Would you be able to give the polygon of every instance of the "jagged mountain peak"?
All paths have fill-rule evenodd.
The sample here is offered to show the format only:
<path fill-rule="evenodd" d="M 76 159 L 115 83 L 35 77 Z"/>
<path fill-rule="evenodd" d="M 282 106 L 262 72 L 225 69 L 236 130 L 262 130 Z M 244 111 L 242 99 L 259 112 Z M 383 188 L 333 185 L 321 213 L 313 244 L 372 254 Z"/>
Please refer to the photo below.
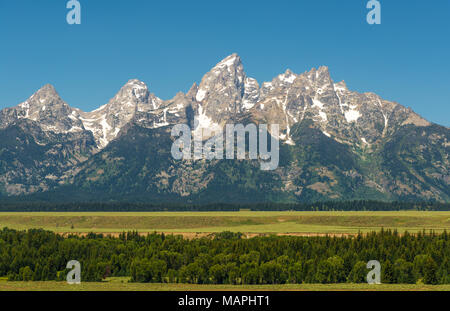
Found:
<path fill-rule="evenodd" d="M 324 65 L 322 65 L 316 68 L 316 67 L 311 68 L 311 69 L 308 73 L 313 77 L 312 75 L 315 75 L 317 77 L 322 74 L 329 75 L 330 75 L 329 71 L 329 67 Z"/>
<path fill-rule="evenodd" d="M 317 83 L 324 83 L 331 84 L 333 83 L 329 69 L 327 66 L 321 66 L 317 69 L 313 68 L 310 72 L 310 75 L 308 75 L 308 78 Z"/>
<path fill-rule="evenodd" d="M 136 90 L 138 94 L 141 93 L 147 92 L 149 89 L 146 83 L 141 81 L 137 79 L 130 79 L 122 88 L 122 90 L 129 89 L 130 89 L 136 92 Z"/>
<path fill-rule="evenodd" d="M 63 102 L 60 96 L 53 85 L 49 84 L 46 84 L 37 91 L 23 103 L 21 104 L 22 106 L 27 105 L 36 105 L 38 106 L 55 104 L 55 102 L 61 103 Z"/>
<path fill-rule="evenodd" d="M 157 97 L 153 94 L 149 92 L 148 86 L 143 82 L 137 79 L 131 79 L 124 85 L 121 88 L 115 96 L 105 105 L 89 113 L 84 113 L 81 118 L 85 128 L 93 133 L 98 146 L 102 148 L 106 147 L 110 141 L 116 138 L 121 129 L 135 117 L 137 113 L 146 113 L 157 109 L 162 105 L 162 100 Z"/>
<path fill-rule="evenodd" d="M 126 98 L 131 100 L 135 99 L 138 101 L 145 101 L 149 94 L 149 90 L 147 85 L 143 82 L 139 80 L 135 79 L 131 79 L 122 87 L 116 95 L 110 102 L 110 103 L 115 100 Z"/>
<path fill-rule="evenodd" d="M 216 69 L 220 69 L 233 67 L 237 67 L 241 65 L 242 65 L 242 61 L 240 57 L 237 53 L 233 53 L 222 60 L 213 68 Z"/>
<path fill-rule="evenodd" d="M 330 75 L 329 71 L 329 67 L 327 66 L 322 65 L 321 67 L 320 65 L 317 71 L 319 75 L 322 74 Z"/>
<path fill-rule="evenodd" d="M 343 80 L 334 84 L 334 87 L 336 91 L 347 91 L 348 89 L 346 82 Z"/>
<path fill-rule="evenodd" d="M 245 78 L 245 75 L 243 66 L 242 61 L 238 54 L 234 53 L 225 58 L 215 65 L 204 77 L 201 82 L 199 86 L 201 88 L 206 84 L 210 83 L 211 81 L 226 80 L 235 80 L 235 84 L 242 84 Z"/>
<path fill-rule="evenodd" d="M 46 84 L 39 89 L 36 93 L 48 93 L 57 94 L 57 92 L 55 88 L 52 84 L 46 83 L 48 84 Z"/>
<path fill-rule="evenodd" d="M 138 79 L 134 78 L 135 79 L 129 79 L 127 83 L 124 85 L 141 85 L 147 87 L 145 83 L 145 82 L 142 81 Z"/>
<path fill-rule="evenodd" d="M 1 127 L 4 127 L 18 119 L 26 119 L 38 122 L 42 130 L 57 133 L 63 133 L 74 132 L 82 130 L 82 123 L 76 116 L 77 110 L 69 106 L 60 96 L 57 92 L 54 86 L 50 84 L 46 84 L 37 91 L 24 102 L 13 108 L 2 111 L 0 118 Z"/>
<path fill-rule="evenodd" d="M 298 76 L 289 69 L 288 69 L 284 72 L 286 73 L 280 74 L 280 75 L 276 77 L 276 79 L 284 84 L 291 84 L 296 80 Z"/>
<path fill-rule="evenodd" d="M 212 120 L 211 123 L 221 124 L 232 118 L 243 110 L 242 101 L 245 96 L 245 86 L 246 76 L 241 59 L 237 54 L 232 54 L 221 61 L 204 76 L 198 88 L 195 99 L 199 104 L 196 109 L 199 114 L 206 116 Z"/>
<path fill-rule="evenodd" d="M 136 111 L 146 111 L 158 109 L 163 101 L 159 98 L 149 91 L 147 84 L 137 79 L 131 79 L 124 85 L 121 88 L 117 93 L 108 103 L 93 111 L 94 112 L 102 111 L 107 110 L 111 112 L 126 111 L 133 113 Z"/>

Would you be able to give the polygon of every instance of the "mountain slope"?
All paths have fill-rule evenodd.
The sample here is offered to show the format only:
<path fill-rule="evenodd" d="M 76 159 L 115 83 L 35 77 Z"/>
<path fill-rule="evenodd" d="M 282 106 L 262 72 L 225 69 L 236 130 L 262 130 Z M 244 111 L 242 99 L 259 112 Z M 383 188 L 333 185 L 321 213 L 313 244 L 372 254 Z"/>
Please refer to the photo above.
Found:
<path fill-rule="evenodd" d="M 22 104 L 0 111 L 0 192 L 3 196 L 22 195 L 47 192 L 55 197 L 70 192 L 79 193 L 82 199 L 114 199 L 189 202 L 295 202 L 300 201 L 369 199 L 386 200 L 425 200 L 450 201 L 449 129 L 429 122 L 402 105 L 385 100 L 373 93 L 358 93 L 350 90 L 344 81 L 336 83 L 332 79 L 328 68 L 324 66 L 301 74 L 296 74 L 289 70 L 268 82 L 260 83 L 246 75 L 240 57 L 234 54 L 221 61 L 185 94 L 180 92 L 172 99 L 164 101 L 152 94 L 144 83 L 138 80 L 129 80 L 108 103 L 91 112 L 84 112 L 65 103 L 51 85 L 46 85 Z M 192 160 L 175 161 L 171 155 L 172 138 L 170 132 L 175 124 L 189 124 L 195 135 L 220 129 L 227 123 L 279 124 L 280 164 L 275 171 L 261 171 L 258 160 Z"/>

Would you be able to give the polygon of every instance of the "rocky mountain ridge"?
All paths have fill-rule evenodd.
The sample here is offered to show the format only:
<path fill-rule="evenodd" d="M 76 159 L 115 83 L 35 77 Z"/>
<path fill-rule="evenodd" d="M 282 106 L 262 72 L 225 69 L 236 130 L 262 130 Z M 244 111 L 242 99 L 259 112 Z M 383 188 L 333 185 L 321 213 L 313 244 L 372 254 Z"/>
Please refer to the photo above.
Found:
<path fill-rule="evenodd" d="M 103 178 L 116 158 L 115 152 L 122 153 L 114 147 L 121 141 L 132 143 L 137 132 L 154 141 L 154 133 L 170 136 L 170 127 L 184 122 L 193 126 L 194 117 L 198 122 L 193 130 L 222 128 L 226 123 L 249 122 L 280 125 L 281 158 L 289 158 L 270 176 L 253 178 L 269 178 L 265 187 L 284 200 L 292 201 L 303 200 L 306 192 L 311 193 L 307 198 L 339 199 L 365 196 L 386 199 L 410 198 L 432 200 L 448 200 L 450 196 L 449 185 L 449 129 L 430 123 L 409 109 L 397 103 L 385 100 L 373 93 L 359 93 L 350 90 L 344 81 L 334 83 L 326 66 L 300 74 L 288 70 L 271 81 L 260 84 L 254 79 L 246 75 L 240 57 L 235 53 L 220 62 L 185 94 L 180 92 L 171 100 L 162 100 L 150 92 L 146 84 L 138 80 L 129 80 L 107 104 L 91 112 L 85 112 L 65 104 L 52 85 L 46 85 L 18 106 L 0 110 L 0 134 L 9 138 L 0 144 L 0 192 L 6 195 L 23 195 L 46 191 L 69 185 L 85 186 L 83 179 L 92 178 L 91 183 Z M 154 162 L 150 180 L 144 181 L 154 186 L 144 190 L 167 194 L 173 193 L 183 198 L 207 192 L 219 176 L 215 169 L 223 163 L 176 163 L 168 159 L 165 167 L 159 167 Z M 393 141 L 403 141 L 407 138 L 399 134 L 425 136 L 415 142 L 410 142 L 394 154 L 390 154 L 386 148 L 394 148 Z M 348 158 L 349 164 L 331 159 L 327 153 L 341 150 L 341 155 Z M 318 157 L 306 159 L 308 152 L 316 152 Z M 124 174 L 121 170 L 110 173 L 118 178 Z M 103 182 L 115 184 L 110 176 Z M 253 167 L 242 167 L 244 171 L 253 171 Z M 316 141 L 304 136 L 308 132 Z M 237 188 L 248 189 L 238 182 Z M 400 161 L 388 162 L 390 157 Z M 130 154 L 134 166 L 135 156 Z M 164 182 L 171 186 L 160 187 Z M 404 158 L 406 150 L 410 159 Z M 140 164 L 148 168 L 148 162 Z M 129 170 L 128 163 L 123 168 Z"/>
<path fill-rule="evenodd" d="M 335 84 L 331 78 L 327 67 L 314 68 L 309 72 L 297 75 L 289 70 L 275 78 L 270 82 L 264 82 L 261 87 L 255 79 L 246 76 L 240 56 L 233 54 L 221 61 L 209 72 L 203 78 L 199 85 L 195 84 L 187 94 L 179 93 L 171 100 L 164 101 L 152 94 L 145 83 L 135 79 L 128 81 L 108 103 L 91 112 L 84 112 L 79 109 L 71 107 L 62 100 L 52 85 L 46 85 L 24 102 L 13 108 L 3 109 L 0 114 L 0 128 L 5 128 L 19 119 L 28 119 L 38 122 L 44 131 L 60 133 L 91 131 L 100 150 L 106 147 L 118 134 L 123 126 L 133 120 L 146 127 L 155 128 L 183 121 L 186 107 L 192 107 L 193 113 L 199 118 L 201 127 L 222 126 L 230 121 L 238 119 L 241 114 L 250 113 L 253 119 L 270 124 L 280 124 L 283 133 L 279 139 L 292 144 L 289 134 L 292 125 L 301 121 L 307 116 L 311 117 L 326 135 L 345 142 L 369 145 L 391 133 L 399 126 L 410 124 L 427 127 L 431 124 L 411 110 L 399 104 L 385 100 L 373 93 L 360 94 L 349 90 L 344 81 Z"/>

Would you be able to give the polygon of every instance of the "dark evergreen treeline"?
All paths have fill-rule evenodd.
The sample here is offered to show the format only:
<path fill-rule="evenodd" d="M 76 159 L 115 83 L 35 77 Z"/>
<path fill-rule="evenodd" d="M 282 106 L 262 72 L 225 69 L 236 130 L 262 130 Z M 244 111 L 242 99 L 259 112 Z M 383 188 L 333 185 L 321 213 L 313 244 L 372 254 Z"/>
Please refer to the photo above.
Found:
<path fill-rule="evenodd" d="M 450 211 L 450 203 L 445 203 L 433 202 L 429 203 L 423 202 L 391 202 L 369 201 L 350 201 L 346 202 L 336 201 L 316 203 L 270 203 L 248 204 L 229 204 L 225 203 L 207 204 L 202 205 L 196 204 L 175 204 L 163 203 L 161 204 L 121 202 L 85 203 L 60 203 L 38 202 L 28 202 L 0 203 L 0 212 L 32 212 L 45 211 L 49 212 L 53 211 L 66 212 L 87 212 L 91 211 L 100 212 L 113 212 L 166 211 L 237 211 L 241 210 L 264 211 L 397 211 L 406 210 L 429 211 Z"/>
<path fill-rule="evenodd" d="M 274 236 L 246 239 L 237 234 L 226 232 L 206 238 L 187 240 L 179 236 L 151 234 L 144 237 L 132 232 L 122 234 L 116 238 L 94 234 L 83 237 L 72 236 L 63 237 L 54 233 L 41 230 L 17 231 L 4 228 L 0 233 L 0 276 L 7 276 L 9 280 L 64 280 L 68 271 L 64 268 L 69 260 L 78 260 L 82 265 L 81 281 L 99 281 L 108 276 L 130 276 L 132 282 L 172 282 L 206 284 L 265 284 L 365 282 L 368 271 L 366 264 L 370 259 L 382 262 L 382 283 L 407 283 L 450 284 L 450 240 L 448 234 L 421 233 L 417 235 L 400 235 L 396 232 L 386 231 L 353 237 L 278 237 Z"/>

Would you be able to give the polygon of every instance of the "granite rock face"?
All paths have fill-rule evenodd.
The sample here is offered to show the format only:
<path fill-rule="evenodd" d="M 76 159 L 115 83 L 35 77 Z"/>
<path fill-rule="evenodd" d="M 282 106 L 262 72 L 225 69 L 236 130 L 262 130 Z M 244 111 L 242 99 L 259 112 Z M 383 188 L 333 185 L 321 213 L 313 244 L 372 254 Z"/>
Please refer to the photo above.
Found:
<path fill-rule="evenodd" d="M 64 186 L 95 196 L 101 193 L 107 198 L 114 194 L 134 196 L 138 192 L 151 199 L 209 202 L 226 200 L 241 202 L 254 194 L 264 201 L 276 200 L 289 202 L 335 199 L 434 200 L 450 201 L 449 129 L 429 122 L 399 103 L 388 101 L 373 93 L 360 93 L 350 90 L 344 81 L 334 82 L 327 67 L 314 68 L 308 72 L 297 74 L 289 70 L 270 81 L 261 83 L 246 75 L 241 58 L 235 53 L 221 61 L 185 94 L 180 92 L 171 100 L 162 100 L 150 92 L 146 84 L 138 80 L 129 80 L 108 103 L 91 112 L 85 112 L 65 104 L 52 85 L 46 85 L 20 105 L 0 110 L 0 192 L 3 196 L 24 195 L 49 191 L 58 192 Z M 276 171 L 261 173 L 255 161 L 176 161 L 171 158 L 170 149 L 171 144 L 170 129 L 177 124 L 189 124 L 193 131 L 222 129 L 225 124 L 238 122 L 263 124 L 280 124 L 280 166 Z"/>

